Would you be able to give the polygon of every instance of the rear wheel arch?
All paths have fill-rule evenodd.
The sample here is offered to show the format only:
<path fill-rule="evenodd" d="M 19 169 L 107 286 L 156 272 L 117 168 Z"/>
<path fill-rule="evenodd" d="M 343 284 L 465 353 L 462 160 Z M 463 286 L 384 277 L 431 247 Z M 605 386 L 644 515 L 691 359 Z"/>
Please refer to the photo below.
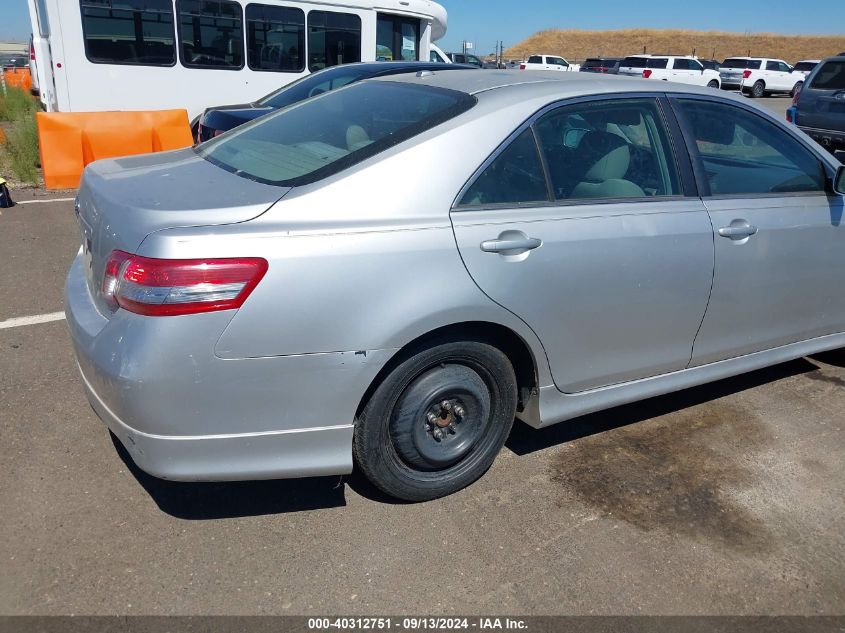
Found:
<path fill-rule="evenodd" d="M 370 383 L 361 398 L 355 413 L 356 420 L 375 390 L 396 367 L 404 361 L 422 350 L 447 342 L 460 341 L 473 341 L 487 343 L 500 350 L 509 360 L 516 376 L 518 394 L 517 411 L 522 411 L 531 395 L 535 393 L 539 386 L 539 374 L 535 355 L 528 343 L 512 329 L 496 323 L 487 321 L 470 321 L 446 325 L 430 331 L 410 341 L 399 349 L 380 370 Z"/>

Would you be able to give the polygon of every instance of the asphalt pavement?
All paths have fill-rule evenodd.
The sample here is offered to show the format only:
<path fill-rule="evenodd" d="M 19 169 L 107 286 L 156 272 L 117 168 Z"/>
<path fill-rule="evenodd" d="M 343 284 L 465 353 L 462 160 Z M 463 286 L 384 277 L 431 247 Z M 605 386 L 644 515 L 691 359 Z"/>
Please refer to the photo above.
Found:
<path fill-rule="evenodd" d="M 62 279 L 79 245 L 71 201 L 40 201 L 2 210 L 0 217 L 0 452 L 0 614 L 490 614 L 842 614 L 845 609 L 845 470 L 845 355 L 830 354 L 791 362 L 736 378 L 592 415 L 537 432 L 519 423 L 492 469 L 475 485 L 448 498 L 422 504 L 398 504 L 380 494 L 358 476 L 272 482 L 199 484 L 162 482 L 137 470 L 86 403 L 63 320 L 3 328 L 8 319 L 62 311 Z"/>

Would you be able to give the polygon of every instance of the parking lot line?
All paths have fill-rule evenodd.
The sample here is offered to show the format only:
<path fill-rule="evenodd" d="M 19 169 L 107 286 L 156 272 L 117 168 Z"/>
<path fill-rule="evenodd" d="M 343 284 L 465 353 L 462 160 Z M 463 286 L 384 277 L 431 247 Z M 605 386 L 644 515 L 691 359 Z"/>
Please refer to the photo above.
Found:
<path fill-rule="evenodd" d="M 24 326 L 51 322 L 61 320 L 65 318 L 65 312 L 54 312 L 45 314 L 21 317 L 12 318 L 4 321 L 0 321 L 0 329 L 5 329 Z"/>
<path fill-rule="evenodd" d="M 38 203 L 55 202 L 62 202 L 73 201 L 76 199 L 71 197 L 72 198 L 66 198 L 44 199 L 28 200 L 15 202 L 16 205 L 34 204 Z"/>

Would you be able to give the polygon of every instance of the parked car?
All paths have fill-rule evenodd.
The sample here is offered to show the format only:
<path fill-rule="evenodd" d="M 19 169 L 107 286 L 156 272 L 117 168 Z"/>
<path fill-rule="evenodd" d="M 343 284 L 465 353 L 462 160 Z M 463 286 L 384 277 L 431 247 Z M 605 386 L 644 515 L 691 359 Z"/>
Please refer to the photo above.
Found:
<path fill-rule="evenodd" d="M 519 71 L 409 74 L 367 79 L 269 115 L 193 149 L 96 161 L 85 169 L 76 204 L 83 244 L 67 275 L 65 313 L 87 395 L 93 407 L 139 467 L 158 477 L 183 481 L 257 479 L 350 473 L 353 462 L 381 491 L 414 502 L 453 493 L 483 475 L 503 445 L 516 418 L 536 427 L 845 345 L 845 280 L 840 265 L 845 247 L 845 168 L 804 134 L 746 99 L 696 86 L 625 79 L 593 83 L 576 74 L 546 73 L 526 82 Z"/>
<path fill-rule="evenodd" d="M 727 59 L 723 62 L 720 72 L 722 86 L 726 88 L 738 88 L 742 93 L 757 98 L 776 93 L 788 93 L 794 95 L 796 87 L 803 81 L 804 75 L 800 72 L 794 72 L 791 66 L 782 60 L 765 58 L 736 57 Z"/>
<path fill-rule="evenodd" d="M 578 72 L 581 67 L 577 64 L 572 64 L 562 57 L 551 55 L 530 55 L 526 61 L 520 64 L 519 70 L 541 70 L 564 71 L 569 71 Z"/>
<path fill-rule="evenodd" d="M 437 63 L 453 63 L 448 54 L 443 51 L 439 47 L 432 43 L 431 42 L 430 47 L 429 61 Z"/>
<path fill-rule="evenodd" d="M 624 58 L 620 65 L 619 74 L 630 76 L 640 76 L 646 79 L 669 81 L 719 88 L 720 80 L 718 71 L 705 68 L 696 57 L 688 56 L 666 55 L 644 55 L 631 56 Z"/>
<path fill-rule="evenodd" d="M 832 152 L 845 149 L 845 56 L 838 56 L 821 61 L 807 78 L 803 86 L 793 98 L 793 105 L 789 113 L 789 119 L 812 138 Z"/>
<path fill-rule="evenodd" d="M 36 56 L 33 38 L 34 37 L 30 36 L 29 45 L 29 67 L 32 84 L 31 91 L 32 96 L 40 96 L 40 88 L 36 65 Z"/>
<path fill-rule="evenodd" d="M 219 106 L 206 109 L 200 117 L 193 133 L 196 142 L 203 142 L 254 119 L 307 98 L 324 93 L 363 79 L 415 71 L 470 70 L 477 68 L 473 65 L 436 62 L 397 62 L 368 62 L 347 64 L 328 68 L 308 75 L 264 97 L 253 103 Z"/>
<path fill-rule="evenodd" d="M 797 62 L 793 68 L 793 71 L 797 73 L 800 72 L 806 78 L 813 69 L 819 64 L 821 60 L 804 60 Z"/>
<path fill-rule="evenodd" d="M 614 57 L 596 57 L 586 59 L 584 63 L 580 65 L 580 72 L 588 72 L 606 74 L 617 74 L 622 58 Z"/>
<path fill-rule="evenodd" d="M 700 59 L 699 57 L 698 61 L 707 69 L 719 71 L 721 67 L 721 63 L 716 60 Z"/>
<path fill-rule="evenodd" d="M 0 55 L 0 68 L 25 68 L 29 66 L 29 61 L 26 55 L 21 53 L 4 53 Z"/>
<path fill-rule="evenodd" d="M 447 53 L 448 57 L 452 60 L 453 63 L 460 64 L 470 64 L 482 68 L 483 66 L 481 59 L 474 55 L 465 53 Z"/>

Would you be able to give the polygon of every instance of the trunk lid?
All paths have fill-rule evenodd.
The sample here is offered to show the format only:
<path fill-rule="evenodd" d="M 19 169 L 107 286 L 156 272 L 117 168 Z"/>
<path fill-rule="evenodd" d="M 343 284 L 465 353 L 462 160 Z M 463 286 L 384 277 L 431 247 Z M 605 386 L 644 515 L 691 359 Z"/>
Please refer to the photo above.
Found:
<path fill-rule="evenodd" d="M 76 212 L 80 227 L 89 288 L 103 315 L 110 313 L 99 292 L 107 259 L 114 249 L 135 253 L 148 234 L 168 228 L 217 225 L 245 222 L 262 214 L 291 189 L 258 183 L 238 176 L 219 168 L 199 157 L 190 149 L 176 151 L 97 161 L 86 167 L 77 200 Z"/>

